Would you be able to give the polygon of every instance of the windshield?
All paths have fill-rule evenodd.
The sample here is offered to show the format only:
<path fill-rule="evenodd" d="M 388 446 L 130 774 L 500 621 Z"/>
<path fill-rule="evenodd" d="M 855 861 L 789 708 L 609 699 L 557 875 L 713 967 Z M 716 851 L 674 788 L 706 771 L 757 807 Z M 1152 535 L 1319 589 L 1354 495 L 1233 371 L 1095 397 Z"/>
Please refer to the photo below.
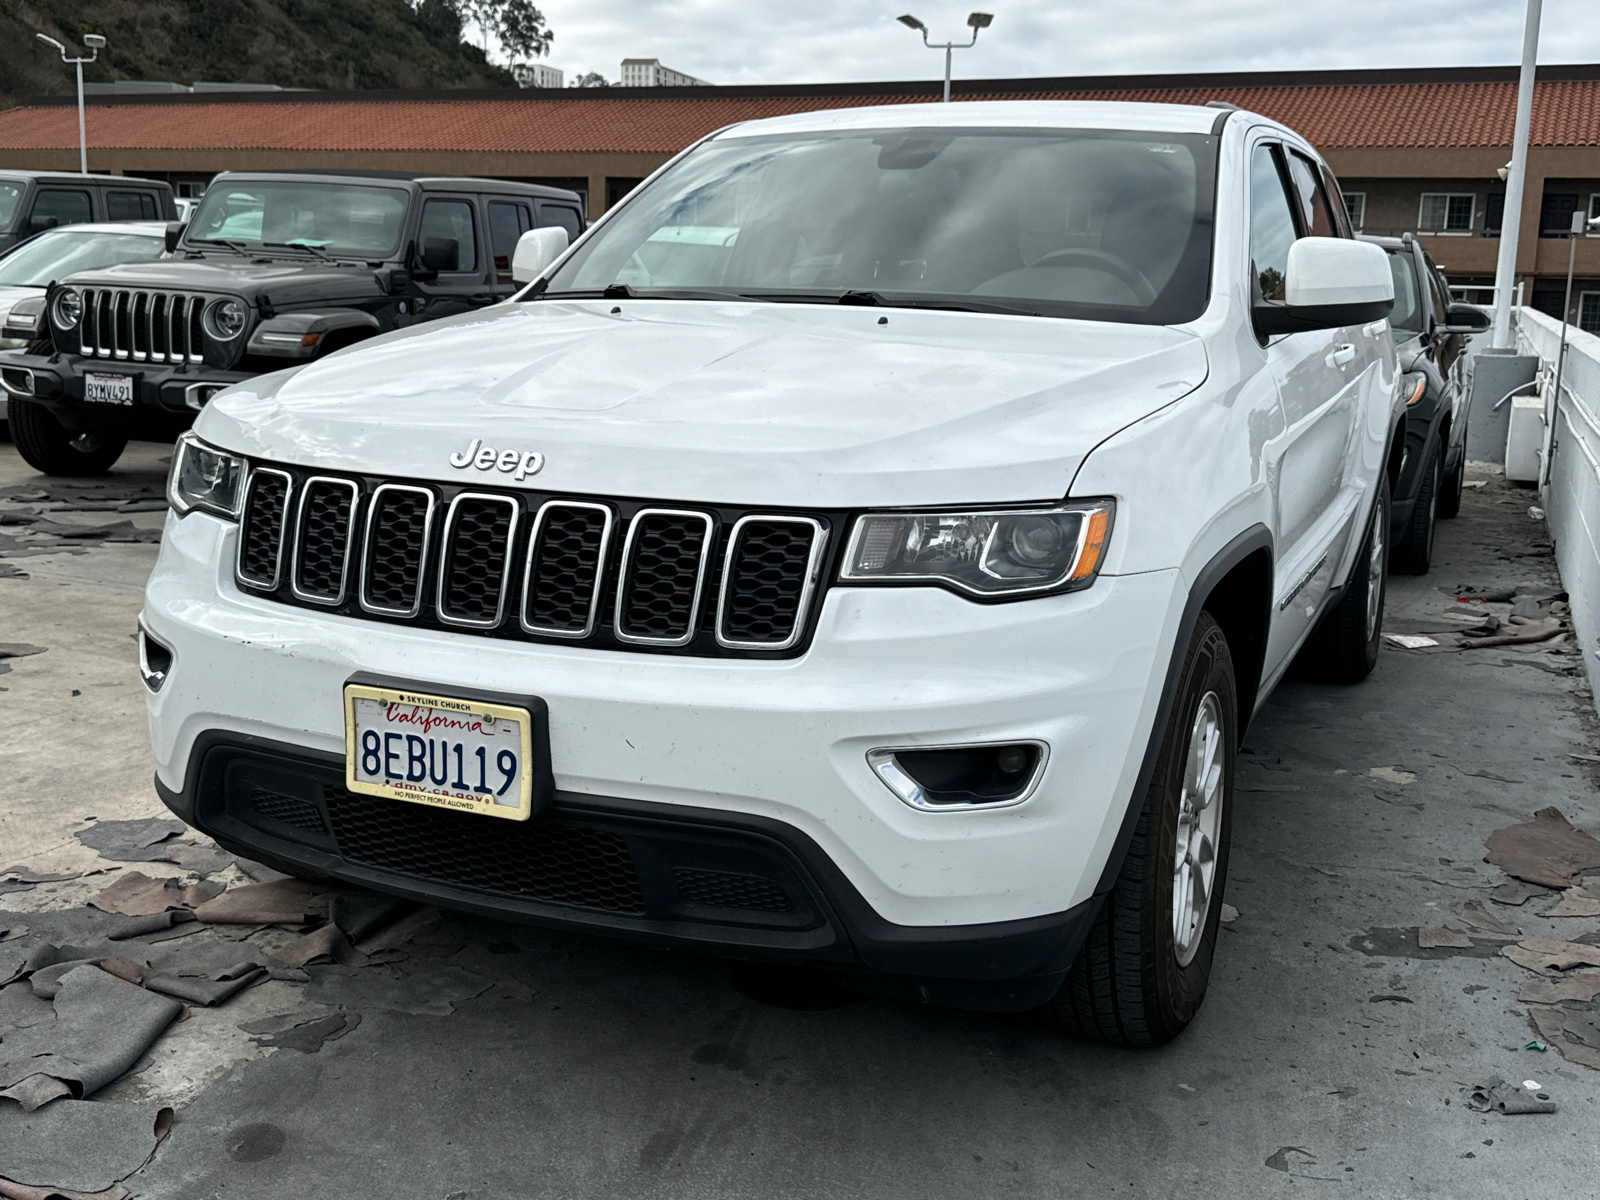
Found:
<path fill-rule="evenodd" d="M 164 237 L 129 233 L 94 232 L 68 228 L 45 232 L 20 245 L 0 259 L 0 285 L 43 286 L 77 272 L 96 270 L 122 263 L 155 259 L 164 251 Z"/>
<path fill-rule="evenodd" d="M 1121 322 L 1176 323 L 1197 318 L 1207 303 L 1215 147 L 1211 137 L 1082 130 L 1003 130 L 943 128 L 713 139 L 636 195 L 553 275 L 543 295 L 596 293 L 623 284 L 635 295 L 733 295 L 772 300 L 811 300 L 1003 310 Z"/>
<path fill-rule="evenodd" d="M 386 259 L 397 251 L 407 205 L 407 192 L 394 189 L 346 184 L 262 181 L 231 182 L 223 178 L 207 191 L 185 233 L 185 245 L 221 240 L 242 243 L 252 248 L 270 244 L 312 247 L 331 254 L 370 259 Z"/>
<path fill-rule="evenodd" d="M 23 190 L 21 185 L 0 181 L 0 230 L 9 226 L 16 211 L 19 200 Z"/>
<path fill-rule="evenodd" d="M 1419 302 L 1418 286 L 1409 248 L 1403 250 L 1389 250 L 1389 261 L 1394 282 L 1395 300 L 1393 309 L 1388 319 L 1392 331 L 1398 341 L 1404 341 L 1422 330 L 1422 308 Z"/>

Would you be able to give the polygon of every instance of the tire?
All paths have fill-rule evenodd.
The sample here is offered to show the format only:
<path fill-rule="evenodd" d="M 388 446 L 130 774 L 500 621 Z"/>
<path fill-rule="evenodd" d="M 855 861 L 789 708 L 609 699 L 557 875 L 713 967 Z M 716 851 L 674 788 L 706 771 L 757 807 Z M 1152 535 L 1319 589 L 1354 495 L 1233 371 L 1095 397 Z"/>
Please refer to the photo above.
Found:
<path fill-rule="evenodd" d="M 1453 518 L 1459 514 L 1464 488 L 1464 480 L 1466 457 L 1464 444 L 1455 467 L 1446 474 L 1438 497 L 1437 516 L 1442 519 Z"/>
<path fill-rule="evenodd" d="M 1366 678 L 1375 667 L 1381 642 L 1388 564 L 1387 532 L 1389 527 L 1390 486 L 1386 475 L 1382 477 L 1365 538 L 1339 602 L 1326 614 L 1303 648 L 1294 666 L 1298 676 L 1341 684 L 1353 684 Z"/>
<path fill-rule="evenodd" d="M 1440 496 L 1444 489 L 1442 466 L 1442 449 L 1436 440 L 1430 440 L 1421 471 L 1421 481 L 1408 527 L 1393 549 L 1392 564 L 1394 569 L 1413 575 L 1423 575 L 1429 572 L 1434 545 Z"/>
<path fill-rule="evenodd" d="M 1234 669 L 1226 637 L 1210 613 L 1202 613 L 1188 648 L 1154 772 L 1122 867 L 1063 985 L 1049 1004 L 1063 1030 L 1076 1036 L 1138 1048 L 1161 1046 L 1182 1032 L 1197 1014 L 1206 993 L 1219 928 L 1230 838 L 1238 723 Z M 1198 820 L 1190 817 L 1195 775 L 1205 780 Z M 1207 861 L 1211 872 L 1203 903 L 1195 904 L 1195 890 L 1182 884 L 1203 880 Z M 1199 861 L 1181 864 L 1178 849 L 1180 823 L 1186 831 L 1185 847 Z M 1180 913 L 1174 894 L 1191 898 Z M 1180 879 L 1180 864 L 1190 867 Z"/>
<path fill-rule="evenodd" d="M 23 459 L 37 470 L 47 475 L 73 477 L 85 477 L 103 474 L 121 457 L 128 439 L 96 434 L 75 434 L 65 428 L 42 405 L 12 396 L 7 407 L 11 437 Z"/>

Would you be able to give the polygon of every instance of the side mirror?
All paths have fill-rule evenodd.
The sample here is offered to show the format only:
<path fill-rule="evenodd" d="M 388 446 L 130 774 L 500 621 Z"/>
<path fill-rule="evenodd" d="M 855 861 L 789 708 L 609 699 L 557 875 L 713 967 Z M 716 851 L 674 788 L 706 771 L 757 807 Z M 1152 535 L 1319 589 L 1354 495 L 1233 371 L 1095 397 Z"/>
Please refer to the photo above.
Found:
<path fill-rule="evenodd" d="M 186 222 L 182 221 L 167 222 L 165 227 L 164 238 L 165 249 L 167 253 L 175 252 L 186 228 Z"/>
<path fill-rule="evenodd" d="M 568 248 L 570 238 L 567 231 L 561 227 L 553 226 L 529 230 L 521 235 L 514 250 L 511 272 L 514 284 L 525 285 L 534 281 Z"/>
<path fill-rule="evenodd" d="M 37 216 L 29 219 L 28 228 L 30 232 L 35 233 L 55 228 L 59 225 L 59 219 L 54 216 Z"/>
<path fill-rule="evenodd" d="M 422 239 L 420 263 L 423 269 L 430 272 L 451 272 L 459 270 L 459 243 L 455 238 L 429 237 Z"/>
<path fill-rule="evenodd" d="M 1462 303 L 1453 303 L 1448 306 L 1443 331 L 1449 334 L 1473 334 L 1483 332 L 1490 328 L 1492 322 L 1490 316 L 1482 309 L 1474 305 Z"/>
<path fill-rule="evenodd" d="M 1282 334 L 1363 324 L 1388 317 L 1394 306 L 1394 285 L 1386 251 L 1373 243 L 1339 238 L 1307 237 L 1293 242 L 1287 258 L 1284 301 L 1258 301 L 1253 310 L 1254 327 L 1262 335 Z"/>

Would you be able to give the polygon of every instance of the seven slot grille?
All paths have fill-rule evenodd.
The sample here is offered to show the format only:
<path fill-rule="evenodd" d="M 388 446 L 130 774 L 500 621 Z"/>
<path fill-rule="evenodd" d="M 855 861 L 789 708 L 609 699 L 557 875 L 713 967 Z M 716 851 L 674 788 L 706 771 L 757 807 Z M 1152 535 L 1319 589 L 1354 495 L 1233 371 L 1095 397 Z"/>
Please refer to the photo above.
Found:
<path fill-rule="evenodd" d="M 389 482 L 366 487 L 349 478 L 296 475 L 260 466 L 251 472 L 240 530 L 235 578 L 246 588 L 285 601 L 335 608 L 348 615 L 395 619 L 489 635 L 582 642 L 611 649 L 684 649 L 697 654 L 793 651 L 803 640 L 829 541 L 830 521 L 809 516 L 641 506 L 636 503 L 556 498 L 539 503 L 520 496 Z"/>
<path fill-rule="evenodd" d="M 101 358 L 168 363 L 202 363 L 204 350 L 202 318 L 206 297 L 188 294 L 126 289 L 85 289 L 82 293 L 83 312 L 79 326 L 80 345 L 84 355 Z"/>

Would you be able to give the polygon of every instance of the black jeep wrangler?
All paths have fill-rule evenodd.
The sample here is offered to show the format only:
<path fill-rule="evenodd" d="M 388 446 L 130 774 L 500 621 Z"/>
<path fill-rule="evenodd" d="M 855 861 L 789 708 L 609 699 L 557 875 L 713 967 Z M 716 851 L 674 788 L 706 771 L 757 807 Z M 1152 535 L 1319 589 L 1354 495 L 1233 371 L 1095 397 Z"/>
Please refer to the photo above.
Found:
<path fill-rule="evenodd" d="M 169 225 L 167 258 L 74 275 L 7 318 L 4 336 L 30 340 L 26 350 L 0 354 L 0 382 L 8 394 L 10 433 L 25 461 L 46 474 L 80 476 L 104 472 L 118 459 L 128 440 L 169 441 L 185 430 L 211 395 L 235 382 L 323 355 L 377 334 L 504 300 L 513 293 L 512 258 L 520 235 L 533 228 L 560 226 L 574 239 L 584 227 L 578 194 L 570 191 L 515 182 L 378 173 L 233 172 L 215 178 L 187 226 Z"/>

